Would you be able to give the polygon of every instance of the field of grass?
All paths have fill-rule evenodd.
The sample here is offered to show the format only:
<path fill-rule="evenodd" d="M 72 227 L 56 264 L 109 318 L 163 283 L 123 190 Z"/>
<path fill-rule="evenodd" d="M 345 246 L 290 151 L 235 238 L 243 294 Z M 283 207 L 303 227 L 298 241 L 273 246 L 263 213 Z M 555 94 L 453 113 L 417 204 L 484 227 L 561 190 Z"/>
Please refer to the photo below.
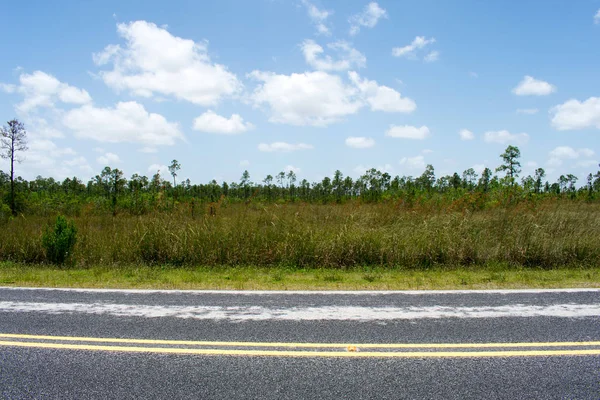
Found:
<path fill-rule="evenodd" d="M 550 269 L 566 266 L 600 267 L 600 204 L 570 201 L 524 202 L 508 207 L 493 207 L 478 211 L 430 206 L 405 208 L 398 202 L 367 204 L 356 202 L 323 205 L 299 203 L 277 204 L 232 204 L 220 207 L 214 216 L 204 213 L 193 218 L 184 204 L 172 212 L 140 216 L 84 214 L 73 219 L 78 230 L 77 241 L 70 263 L 62 268 L 81 269 L 101 265 L 107 267 L 129 266 L 222 267 L 259 267 L 301 269 L 395 268 L 419 271 L 449 266 L 471 268 L 495 263 L 514 267 Z M 40 265 L 49 263 L 41 239 L 43 231 L 54 218 L 31 216 L 20 216 L 1 224 L 0 261 Z"/>
<path fill-rule="evenodd" d="M 61 269 L 40 265 L 24 265 L 4 262 L 0 264 L 0 286 L 33 286 L 56 287 L 162 289 L 225 289 L 248 290 L 394 290 L 453 289 L 501 289 L 536 288 L 600 287 L 600 268 L 580 268 L 574 267 L 546 270 L 534 268 L 516 268 L 501 264 L 474 267 L 436 268 L 425 271 L 383 268 L 321 269 L 264 268 L 258 267 L 222 267 L 218 268 L 202 267 L 187 268 L 135 266 L 107 267 L 92 266 L 87 268 Z"/>

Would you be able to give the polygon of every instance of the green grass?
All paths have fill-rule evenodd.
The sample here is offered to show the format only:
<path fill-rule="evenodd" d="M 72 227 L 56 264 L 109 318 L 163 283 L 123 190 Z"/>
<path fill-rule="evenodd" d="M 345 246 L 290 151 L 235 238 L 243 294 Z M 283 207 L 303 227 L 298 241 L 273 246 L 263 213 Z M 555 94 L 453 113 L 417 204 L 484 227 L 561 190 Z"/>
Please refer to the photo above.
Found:
<path fill-rule="evenodd" d="M 202 267 L 188 268 L 136 266 L 91 266 L 87 268 L 74 268 L 60 269 L 44 265 L 1 262 L 0 267 L 0 286 L 30 286 L 96 288 L 185 289 L 290 290 L 387 290 L 460 289 L 539 288 L 600 287 L 600 267 L 590 268 L 569 267 L 554 269 L 512 267 L 506 264 L 495 264 L 476 267 L 434 268 L 424 271 L 393 268 L 352 268 L 344 270 L 327 268 L 317 269 L 244 267 Z"/>
<path fill-rule="evenodd" d="M 101 265 L 112 268 L 130 265 L 192 267 L 199 265 L 217 268 L 221 266 L 308 269 L 350 269 L 365 266 L 384 269 L 423 270 L 457 266 L 468 269 L 475 265 L 506 264 L 517 267 L 555 269 L 567 265 L 595 267 L 600 264 L 600 203 L 549 201 L 544 202 L 528 201 L 508 206 L 491 206 L 487 209 L 476 211 L 461 208 L 427 205 L 403 208 L 402 203 L 393 201 L 374 204 L 355 202 L 322 205 L 301 203 L 277 204 L 230 204 L 219 208 L 214 216 L 206 214 L 193 218 L 184 205 L 172 212 L 140 216 L 83 214 L 73 219 L 77 229 L 77 243 L 71 257 L 72 269 L 81 269 Z M 48 257 L 42 245 L 42 232 L 55 218 L 34 216 L 19 216 L 0 225 L 0 260 L 34 264 L 48 264 Z M 339 276 L 332 272 L 322 275 L 330 286 L 339 283 Z M 379 276 L 372 273 L 364 279 L 374 284 Z"/>

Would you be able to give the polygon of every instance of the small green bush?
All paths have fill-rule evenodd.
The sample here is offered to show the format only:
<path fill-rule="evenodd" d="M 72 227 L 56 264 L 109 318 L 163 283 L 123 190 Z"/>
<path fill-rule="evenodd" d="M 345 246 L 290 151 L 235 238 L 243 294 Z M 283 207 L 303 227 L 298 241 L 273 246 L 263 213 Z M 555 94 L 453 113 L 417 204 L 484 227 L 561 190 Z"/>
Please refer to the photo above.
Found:
<path fill-rule="evenodd" d="M 56 264 L 63 264 L 68 260 L 71 255 L 76 242 L 77 230 L 73 222 L 68 220 L 63 216 L 58 215 L 53 226 L 49 225 L 44 233 L 42 237 L 42 245 L 46 251 L 46 256 L 49 261 Z"/>
<path fill-rule="evenodd" d="M 12 216 L 12 213 L 10 208 L 8 205 L 4 204 L 0 201 L 0 223 L 7 223 Z"/>

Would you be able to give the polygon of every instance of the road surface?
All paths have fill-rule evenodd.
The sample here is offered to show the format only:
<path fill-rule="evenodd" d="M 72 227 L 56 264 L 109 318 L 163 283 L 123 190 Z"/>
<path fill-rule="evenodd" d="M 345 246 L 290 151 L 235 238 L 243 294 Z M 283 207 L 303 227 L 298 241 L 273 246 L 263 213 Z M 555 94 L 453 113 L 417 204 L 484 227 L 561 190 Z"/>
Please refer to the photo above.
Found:
<path fill-rule="evenodd" d="M 92 399 L 165 398 L 223 399 L 244 398 L 277 399 L 337 398 L 350 399 L 398 399 L 402 398 L 457 399 L 481 398 L 600 399 L 600 291 L 592 289 L 573 290 L 398 292 L 261 292 L 76 290 L 0 288 L 0 398 L 15 399 L 46 398 Z"/>

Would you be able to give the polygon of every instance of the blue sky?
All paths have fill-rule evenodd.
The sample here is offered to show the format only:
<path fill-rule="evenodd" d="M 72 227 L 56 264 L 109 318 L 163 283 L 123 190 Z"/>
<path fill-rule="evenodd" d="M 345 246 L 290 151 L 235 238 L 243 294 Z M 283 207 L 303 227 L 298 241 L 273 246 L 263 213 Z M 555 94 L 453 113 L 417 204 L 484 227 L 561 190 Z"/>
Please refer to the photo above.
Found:
<path fill-rule="evenodd" d="M 16 172 L 29 180 L 39 175 L 61 179 L 74 175 L 86 181 L 106 165 L 123 170 L 128 177 L 135 172 L 151 176 L 158 170 L 167 178 L 166 166 L 175 158 L 183 165 L 179 176 L 198 183 L 213 180 L 237 181 L 246 168 L 255 182 L 283 170 L 294 169 L 299 178 L 317 182 L 337 169 L 355 178 L 371 166 L 395 175 L 419 176 L 427 164 L 434 165 L 437 177 L 473 167 L 479 174 L 484 166 L 494 169 L 500 162 L 499 156 L 509 144 L 520 146 L 524 176 L 541 166 L 553 182 L 560 174 L 573 173 L 583 181 L 588 173 L 598 171 L 600 135 L 600 0 L 562 1 L 439 1 L 223 0 L 218 1 L 191 1 L 13 2 L 3 7 L 3 39 L 0 50 L 4 56 L 0 69 L 0 106 L 3 122 L 16 117 L 27 125 L 30 148 Z M 0 169 L 8 170 L 8 163 L 2 161 Z"/>

